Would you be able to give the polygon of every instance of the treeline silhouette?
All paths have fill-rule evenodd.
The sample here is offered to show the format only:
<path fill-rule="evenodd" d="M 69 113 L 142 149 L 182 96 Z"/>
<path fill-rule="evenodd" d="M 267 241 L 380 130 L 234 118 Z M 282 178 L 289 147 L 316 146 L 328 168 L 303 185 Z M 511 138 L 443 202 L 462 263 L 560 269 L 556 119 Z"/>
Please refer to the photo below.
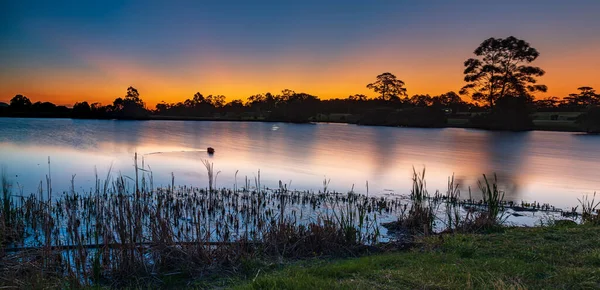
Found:
<path fill-rule="evenodd" d="M 388 99 L 378 98 L 369 98 L 364 95 L 352 95 L 346 98 L 322 100 L 318 97 L 307 93 L 299 93 L 286 89 L 279 94 L 268 93 L 252 95 L 245 100 L 233 100 L 226 103 L 224 95 L 203 95 L 197 92 L 192 98 L 176 103 L 158 103 L 154 109 L 147 109 L 136 88 L 128 87 L 125 97 L 115 99 L 112 104 L 104 105 L 98 103 L 78 102 L 71 108 L 50 103 L 32 103 L 28 98 L 22 95 L 15 96 L 8 105 L 0 107 L 0 112 L 3 116 L 22 117 L 61 117 L 107 119 L 147 119 L 160 117 L 169 118 L 224 120 L 259 120 L 303 123 L 325 119 L 331 115 L 337 115 L 340 121 L 372 125 L 411 126 L 420 126 L 429 127 L 444 126 L 448 116 L 465 112 L 483 112 L 486 108 L 475 103 L 464 102 L 456 93 L 452 92 L 432 97 L 428 95 L 415 95 L 411 97 L 399 98 L 392 97 Z"/>
<path fill-rule="evenodd" d="M 58 117 L 112 119 L 175 119 L 276 121 L 301 123 L 315 121 L 330 121 L 372 125 L 427 127 L 446 127 L 449 118 L 467 120 L 466 126 L 494 130 L 528 130 L 533 128 L 532 112 L 557 112 L 550 115 L 550 120 L 558 120 L 560 112 L 582 112 L 576 121 L 587 132 L 600 132 L 600 97 L 592 87 L 579 87 L 577 92 L 561 98 L 556 97 L 534 100 L 533 93 L 547 91 L 547 86 L 538 83 L 536 78 L 546 74 L 542 69 L 530 65 L 539 56 L 539 52 L 524 41 L 511 36 L 506 38 L 488 38 L 474 51 L 475 57 L 464 62 L 464 78 L 466 85 L 458 92 L 472 100 L 466 101 L 453 91 L 436 96 L 418 94 L 409 97 L 404 82 L 388 71 L 378 75 L 373 83 L 365 85 L 379 95 L 373 99 L 361 94 L 351 95 L 345 98 L 322 100 L 315 95 L 286 89 L 276 94 L 270 92 L 250 96 L 243 100 L 227 101 L 224 95 L 204 95 L 198 92 L 190 98 L 178 103 L 160 103 L 151 109 L 146 107 L 137 89 L 129 87 L 123 97 L 116 98 L 112 104 L 104 105 L 98 103 L 78 102 L 71 108 L 46 102 L 33 103 L 24 95 L 17 95 L 7 104 L 0 103 L 0 115 L 16 117 Z"/>

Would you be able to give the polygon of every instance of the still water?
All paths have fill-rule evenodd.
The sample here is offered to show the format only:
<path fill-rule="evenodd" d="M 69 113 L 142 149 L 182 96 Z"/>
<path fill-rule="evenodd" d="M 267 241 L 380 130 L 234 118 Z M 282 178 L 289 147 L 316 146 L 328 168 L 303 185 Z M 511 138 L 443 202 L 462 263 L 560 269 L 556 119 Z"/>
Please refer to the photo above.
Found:
<path fill-rule="evenodd" d="M 483 174 L 496 175 L 507 200 L 547 203 L 563 208 L 578 205 L 577 199 L 600 190 L 600 137 L 576 133 L 534 131 L 521 133 L 495 132 L 456 128 L 436 129 L 373 127 L 338 124 L 299 124 L 244 122 L 140 121 L 0 118 L 0 164 L 13 184 L 14 192 L 36 193 L 41 181 L 46 192 L 46 176 L 50 174 L 54 195 L 69 190 L 73 178 L 76 191 L 89 191 L 94 187 L 95 175 L 104 179 L 111 167 L 113 176 L 134 177 L 134 153 L 138 153 L 140 166 L 143 158 L 145 169 L 152 172 L 155 186 L 171 184 L 171 172 L 177 185 L 208 186 L 207 174 L 202 160 L 207 159 L 214 164 L 214 171 L 218 173 L 216 187 L 242 187 L 247 177 L 253 187 L 260 170 L 261 185 L 273 188 L 281 182 L 295 190 L 323 190 L 323 180 L 331 180 L 327 189 L 345 192 L 351 190 L 372 195 L 409 194 L 412 170 L 425 168 L 428 191 L 446 190 L 448 177 L 454 175 L 460 186 L 462 196 L 467 198 L 470 186 L 473 196 L 478 196 L 477 181 Z M 216 153 L 210 157 L 206 152 L 208 146 L 215 148 Z"/>

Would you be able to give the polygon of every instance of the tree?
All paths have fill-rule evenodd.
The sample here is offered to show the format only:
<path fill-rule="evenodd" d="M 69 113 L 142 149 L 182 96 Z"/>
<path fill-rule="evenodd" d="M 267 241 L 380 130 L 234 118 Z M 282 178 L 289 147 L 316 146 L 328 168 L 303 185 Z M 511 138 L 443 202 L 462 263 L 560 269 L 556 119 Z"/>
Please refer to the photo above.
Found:
<path fill-rule="evenodd" d="M 506 38 L 490 38 L 482 42 L 473 53 L 479 58 L 471 58 L 465 61 L 464 80 L 467 84 L 461 89 L 460 94 L 470 94 L 474 101 L 486 101 L 490 107 L 493 107 L 497 100 L 505 96 L 523 96 L 532 99 L 531 93 L 540 91 L 547 92 L 547 86 L 538 84 L 536 78 L 542 76 L 546 73 L 538 67 L 528 65 L 539 57 L 539 52 L 528 43 L 512 36 Z"/>
<path fill-rule="evenodd" d="M 591 106 L 600 104 L 600 95 L 596 94 L 594 88 L 585 86 L 584 87 L 578 87 L 579 93 L 569 94 L 569 97 L 564 98 L 571 104 L 575 106 Z"/>
<path fill-rule="evenodd" d="M 452 113 L 456 113 L 461 109 L 466 108 L 467 104 L 463 102 L 459 95 L 454 92 L 455 91 L 452 91 L 445 93 L 435 97 L 433 99 L 434 106 L 439 105 L 445 108 L 448 108 L 452 110 Z"/>
<path fill-rule="evenodd" d="M 145 105 L 143 101 L 140 97 L 138 90 L 131 86 L 127 88 L 127 92 L 124 98 L 116 98 L 113 103 L 111 110 L 115 117 L 119 118 L 132 119 L 146 118 L 148 114 L 145 108 Z"/>
<path fill-rule="evenodd" d="M 155 112 L 158 114 L 165 113 L 169 108 L 170 107 L 169 104 L 165 103 L 163 100 L 161 103 L 156 104 L 155 108 Z"/>
<path fill-rule="evenodd" d="M 226 97 L 223 95 L 210 95 L 206 97 L 207 104 L 208 103 L 217 108 L 223 107 L 225 105 L 225 101 Z"/>
<path fill-rule="evenodd" d="M 199 105 L 205 102 L 205 98 L 204 97 L 201 93 L 197 92 L 196 92 L 193 97 L 193 98 L 189 104 L 190 107 L 194 107 Z"/>
<path fill-rule="evenodd" d="M 459 95 L 454 92 L 455 91 L 450 91 L 439 96 L 440 103 L 444 106 L 448 107 L 452 107 L 454 105 L 458 105 L 463 103 L 463 102 Z"/>
<path fill-rule="evenodd" d="M 557 107 L 557 106 L 560 102 L 558 97 L 554 96 L 550 97 L 547 97 L 543 99 L 535 101 L 535 105 L 537 108 L 544 109 L 552 109 Z"/>
<path fill-rule="evenodd" d="M 10 100 L 10 106 L 12 109 L 16 109 L 18 110 L 27 108 L 31 106 L 32 104 L 30 100 L 25 96 L 18 94 L 20 95 L 17 95 Z"/>
<path fill-rule="evenodd" d="M 241 114 L 244 111 L 245 107 L 242 101 L 240 100 L 232 100 L 232 101 L 224 105 L 223 108 L 228 112 L 232 112 L 237 114 Z"/>
<path fill-rule="evenodd" d="M 432 97 L 431 96 L 427 94 L 428 95 L 414 95 L 410 98 L 409 103 L 417 107 L 426 107 L 431 105 L 433 101 Z"/>
<path fill-rule="evenodd" d="M 91 108 L 87 101 L 83 101 L 85 102 L 79 102 L 75 103 L 72 109 L 72 116 L 74 117 L 83 118 L 87 118 L 91 117 Z"/>
<path fill-rule="evenodd" d="M 365 95 L 363 94 L 354 94 L 356 95 L 352 95 L 348 96 L 348 100 L 353 101 L 367 101 L 368 99 L 369 98 Z"/>
<path fill-rule="evenodd" d="M 399 100 L 399 96 L 407 96 L 406 88 L 404 88 L 405 83 L 402 81 L 397 79 L 396 76 L 388 72 L 384 73 L 379 75 L 378 74 L 376 82 L 368 84 L 366 87 L 380 94 L 379 98 L 386 101 L 395 100 Z"/>
<path fill-rule="evenodd" d="M 470 120 L 471 125 L 477 128 L 492 130 L 501 130 L 520 131 L 531 130 L 534 125 L 531 118 L 531 103 L 528 98 L 521 96 L 512 96 L 508 95 L 498 99 L 496 105 L 490 112 L 473 116 Z"/>
<path fill-rule="evenodd" d="M 140 97 L 138 90 L 131 86 L 127 88 L 127 94 L 123 100 L 125 105 L 130 104 L 132 104 L 143 108 L 144 107 L 144 103 Z"/>
<path fill-rule="evenodd" d="M 582 129 L 589 133 L 593 133 L 596 134 L 600 133 L 600 107 L 596 106 L 591 106 L 593 107 L 588 108 L 587 112 L 579 116 L 576 122 L 580 125 Z"/>
<path fill-rule="evenodd" d="M 123 98 L 119 98 L 121 97 L 114 99 L 112 107 L 114 111 L 119 111 L 123 110 L 124 105 L 124 101 Z"/>

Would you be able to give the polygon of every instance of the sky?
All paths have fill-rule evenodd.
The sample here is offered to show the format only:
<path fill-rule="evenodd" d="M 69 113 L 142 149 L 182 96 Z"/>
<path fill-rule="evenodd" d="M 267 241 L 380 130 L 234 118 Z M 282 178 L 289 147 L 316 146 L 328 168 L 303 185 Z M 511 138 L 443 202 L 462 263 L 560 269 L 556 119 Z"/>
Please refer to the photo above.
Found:
<path fill-rule="evenodd" d="M 33 101 L 49 101 L 62 105 L 71 105 L 78 101 L 109 103 L 125 95 L 127 87 L 134 86 L 150 107 L 161 101 L 176 102 L 191 98 L 195 92 L 225 95 L 228 100 L 245 99 L 250 95 L 287 89 L 317 95 L 323 99 L 342 98 L 358 93 L 375 96 L 366 86 L 379 74 L 389 71 L 405 82 L 409 94 L 440 94 L 451 90 L 458 91 L 463 85 L 463 62 L 473 56 L 473 50 L 486 38 L 514 36 L 527 41 L 541 53 L 535 63 L 547 72 L 539 81 L 550 89 L 536 97 L 564 96 L 583 86 L 600 87 L 600 0 L 439 1 L 358 1 L 354 0 L 256 1 L 237 0 L 223 1 L 116 1 L 36 1 L 17 1 L 0 1 L 0 102 L 7 102 L 17 94 L 24 94 Z"/>

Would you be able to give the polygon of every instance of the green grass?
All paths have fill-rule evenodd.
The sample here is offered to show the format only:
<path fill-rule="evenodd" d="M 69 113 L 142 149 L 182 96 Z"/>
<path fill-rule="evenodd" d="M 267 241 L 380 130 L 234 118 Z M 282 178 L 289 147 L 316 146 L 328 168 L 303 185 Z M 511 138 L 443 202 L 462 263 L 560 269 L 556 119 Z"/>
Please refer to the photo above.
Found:
<path fill-rule="evenodd" d="M 257 271 L 258 275 L 233 286 L 238 289 L 450 289 L 600 289 L 600 227 L 586 226 L 556 227 L 558 226 L 533 228 L 512 228 L 498 233 L 437 236 L 423 240 L 421 245 L 407 252 L 399 252 L 327 262 L 322 260 L 300 263 L 275 270 Z"/>

